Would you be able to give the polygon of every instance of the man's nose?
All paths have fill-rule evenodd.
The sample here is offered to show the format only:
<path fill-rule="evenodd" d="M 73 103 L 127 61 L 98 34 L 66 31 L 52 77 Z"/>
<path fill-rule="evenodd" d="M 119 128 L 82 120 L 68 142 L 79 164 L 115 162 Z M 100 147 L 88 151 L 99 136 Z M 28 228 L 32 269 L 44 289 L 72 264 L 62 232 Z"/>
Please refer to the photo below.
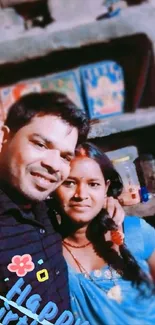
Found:
<path fill-rule="evenodd" d="M 47 168 L 49 172 L 59 172 L 60 170 L 61 159 L 60 152 L 59 150 L 48 150 L 42 160 L 42 166 Z"/>

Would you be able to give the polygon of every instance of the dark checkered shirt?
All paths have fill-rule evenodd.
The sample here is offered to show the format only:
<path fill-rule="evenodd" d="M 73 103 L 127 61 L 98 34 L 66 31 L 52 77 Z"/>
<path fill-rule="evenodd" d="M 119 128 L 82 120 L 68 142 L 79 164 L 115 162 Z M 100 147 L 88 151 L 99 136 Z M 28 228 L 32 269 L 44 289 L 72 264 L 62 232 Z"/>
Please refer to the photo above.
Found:
<path fill-rule="evenodd" d="M 52 324 L 64 310 L 70 309 L 68 285 L 68 279 L 66 263 L 62 255 L 62 250 L 61 237 L 54 229 L 50 221 L 48 208 L 45 203 L 38 203 L 30 213 L 25 213 L 10 199 L 6 193 L 0 189 L 0 297 L 0 324 L 18 324 L 17 320 L 8 322 L 4 319 L 10 308 L 13 312 L 24 316 L 13 307 L 4 308 L 4 301 L 1 297 L 6 297 L 10 289 L 19 281 L 24 281 L 18 287 L 21 293 L 16 292 L 13 296 L 11 300 L 17 303 L 17 300 L 26 289 L 27 285 L 31 286 L 29 294 L 25 294 L 25 299 L 21 304 L 21 306 L 27 308 L 26 304 L 28 300 L 32 295 L 36 294 L 40 296 L 39 306 L 36 310 L 36 314 L 38 315 L 48 302 L 53 302 L 57 305 L 58 309 L 57 315 L 51 321 Z M 29 321 L 23 320 L 23 324 L 32 324 L 34 318 L 29 317 Z M 17 272 L 23 271 L 25 265 L 26 274 L 21 276 Z M 19 263 L 19 256 L 22 258 L 26 254 L 28 261 L 25 259 Z M 8 265 L 11 264 L 14 269 L 10 271 Z M 29 267 L 34 270 L 29 271 Z"/>

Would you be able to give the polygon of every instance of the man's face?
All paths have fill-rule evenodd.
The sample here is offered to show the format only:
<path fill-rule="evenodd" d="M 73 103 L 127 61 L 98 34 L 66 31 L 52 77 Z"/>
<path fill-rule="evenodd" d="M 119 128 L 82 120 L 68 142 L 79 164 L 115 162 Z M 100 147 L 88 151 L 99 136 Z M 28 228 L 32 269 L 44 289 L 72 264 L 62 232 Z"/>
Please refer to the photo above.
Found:
<path fill-rule="evenodd" d="M 27 198 L 33 201 L 41 201 L 47 198 L 48 195 L 52 192 L 68 177 L 70 170 L 70 162 L 73 157 L 78 138 L 78 130 L 74 127 L 72 127 L 60 118 L 52 115 L 45 115 L 40 117 L 38 116 L 34 117 L 29 124 L 19 129 L 17 133 L 9 137 L 7 142 L 2 149 L 2 177 Z"/>

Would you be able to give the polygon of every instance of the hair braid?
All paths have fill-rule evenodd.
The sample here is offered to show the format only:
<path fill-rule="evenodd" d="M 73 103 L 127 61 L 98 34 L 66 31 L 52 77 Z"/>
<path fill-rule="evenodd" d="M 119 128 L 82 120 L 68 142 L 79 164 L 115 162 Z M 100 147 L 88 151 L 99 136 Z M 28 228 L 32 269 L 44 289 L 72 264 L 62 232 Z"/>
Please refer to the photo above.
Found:
<path fill-rule="evenodd" d="M 110 265 L 119 273 L 121 274 L 123 278 L 132 282 L 132 284 L 136 286 L 142 294 L 146 294 L 146 286 L 150 289 L 149 292 L 150 294 L 155 292 L 155 289 L 152 281 L 149 277 L 141 268 L 134 257 L 131 253 L 127 248 L 125 244 L 119 245 L 119 254 L 112 246 L 114 244 L 110 241 L 106 241 L 104 234 L 108 231 L 115 230 L 118 228 L 114 222 L 112 218 L 110 218 L 106 210 L 102 208 L 102 210 L 98 215 L 90 224 L 88 228 L 88 232 L 87 234 L 89 238 L 93 243 L 95 249 L 98 254 Z"/>

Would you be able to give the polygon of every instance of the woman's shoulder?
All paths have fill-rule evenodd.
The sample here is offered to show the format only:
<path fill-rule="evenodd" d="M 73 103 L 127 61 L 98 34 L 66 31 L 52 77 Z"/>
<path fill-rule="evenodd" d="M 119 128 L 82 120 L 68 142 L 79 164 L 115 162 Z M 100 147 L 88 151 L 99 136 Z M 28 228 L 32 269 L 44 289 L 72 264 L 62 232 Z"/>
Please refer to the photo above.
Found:
<path fill-rule="evenodd" d="M 155 229 L 147 222 L 141 217 L 137 216 L 125 216 L 124 223 L 124 232 L 129 233 L 129 232 L 133 232 L 134 234 L 134 236 L 136 236 L 136 232 L 138 233 L 140 232 L 142 236 L 145 236 L 145 233 L 150 234 L 154 233 L 155 235 Z"/>
<path fill-rule="evenodd" d="M 139 216 L 131 216 L 127 215 L 126 217 L 125 215 L 124 224 L 124 229 L 128 229 L 129 230 L 130 228 L 134 229 L 132 228 L 137 228 L 137 230 L 141 229 L 142 232 L 146 232 L 144 231 L 150 232 L 148 231 L 153 232 L 155 232 L 155 229 L 147 222 L 141 217 Z"/>
<path fill-rule="evenodd" d="M 140 229 L 141 225 L 141 218 L 139 216 L 127 215 L 126 217 L 125 215 L 124 223 L 124 227 L 125 229 L 129 228 L 133 227 L 131 228 L 136 227 L 136 228 L 139 227 Z"/>
<path fill-rule="evenodd" d="M 128 247 L 132 250 L 137 249 L 143 253 L 144 254 L 142 254 L 145 259 L 149 258 L 149 257 L 155 249 L 155 229 L 147 222 L 142 218 L 137 216 L 126 216 L 124 221 L 124 225 L 125 241 Z"/>
<path fill-rule="evenodd" d="M 125 236 L 125 238 L 131 240 L 133 237 L 135 240 L 136 236 L 141 237 L 141 218 L 137 216 L 125 216 L 123 227 Z M 140 238 L 139 239 L 140 241 Z"/>

